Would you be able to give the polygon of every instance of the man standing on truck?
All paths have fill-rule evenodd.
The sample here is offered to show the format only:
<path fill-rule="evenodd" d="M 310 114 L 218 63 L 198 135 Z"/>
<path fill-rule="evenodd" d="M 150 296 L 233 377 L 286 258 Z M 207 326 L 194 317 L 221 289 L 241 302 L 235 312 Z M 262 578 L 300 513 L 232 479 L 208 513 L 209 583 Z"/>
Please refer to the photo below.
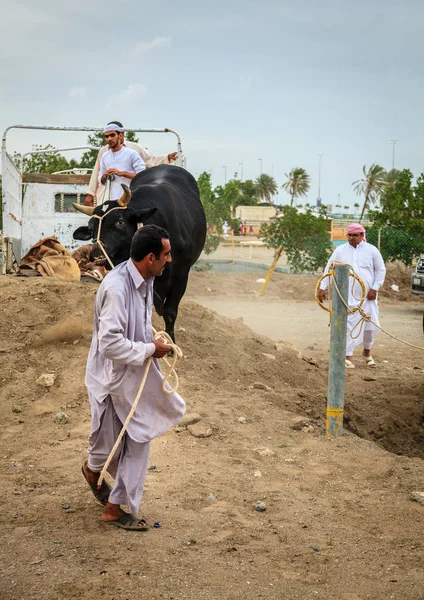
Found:
<path fill-rule="evenodd" d="M 374 322 L 378 323 L 379 312 L 377 300 L 377 294 L 384 281 L 386 270 L 382 256 L 377 248 L 366 242 L 365 229 L 359 224 L 355 223 L 348 226 L 346 231 L 348 242 L 336 248 L 329 260 L 323 273 L 327 273 L 332 262 L 337 261 L 351 265 L 357 274 L 365 284 L 366 292 L 366 298 L 362 306 L 365 313 L 370 316 Z M 367 320 L 360 327 L 359 322 L 362 317 L 358 311 L 348 315 L 346 349 L 346 368 L 356 368 L 352 361 L 354 348 L 359 345 L 363 345 L 362 356 L 367 366 L 375 368 L 376 364 L 371 354 L 371 349 L 374 339 L 378 334 L 380 330 Z M 353 286 L 349 284 L 349 309 L 357 306 L 361 297 L 361 289 L 359 284 L 356 280 Z M 325 300 L 326 292 L 329 282 L 329 278 L 325 278 L 321 283 L 318 298 L 321 303 Z"/>
<path fill-rule="evenodd" d="M 100 168 L 98 180 L 104 187 L 109 179 L 110 188 L 107 199 L 115 200 L 121 196 L 122 192 L 121 183 L 129 186 L 131 181 L 137 173 L 145 170 L 145 163 L 140 157 L 137 152 L 126 147 L 121 144 L 120 129 L 117 125 L 108 125 L 104 129 L 105 139 L 110 149 L 102 155 L 100 163 Z"/>
<path fill-rule="evenodd" d="M 122 145 L 137 152 L 148 168 L 162 164 L 170 164 L 177 159 L 177 151 L 166 155 L 156 155 L 152 153 L 138 143 L 125 140 L 124 135 L 123 126 L 121 122 L 117 121 L 112 121 L 107 124 L 119 127 L 119 134 Z M 108 144 L 100 149 L 91 177 L 86 198 L 84 204 L 87 206 L 94 206 L 94 198 L 96 198 L 96 204 L 101 204 L 104 190 L 104 185 L 98 182 L 98 177 L 100 169 L 100 163 L 102 155 L 109 150 Z"/>

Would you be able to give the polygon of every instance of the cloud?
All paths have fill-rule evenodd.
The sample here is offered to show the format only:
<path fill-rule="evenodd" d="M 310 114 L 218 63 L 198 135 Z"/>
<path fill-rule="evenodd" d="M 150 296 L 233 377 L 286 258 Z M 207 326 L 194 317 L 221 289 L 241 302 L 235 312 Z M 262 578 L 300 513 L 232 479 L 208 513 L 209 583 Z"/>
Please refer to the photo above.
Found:
<path fill-rule="evenodd" d="M 151 42 L 145 42 L 143 41 L 137 42 L 131 51 L 131 56 L 138 57 L 145 56 L 151 53 L 156 50 L 166 48 L 171 46 L 172 42 L 172 36 L 163 37 L 159 36 L 154 38 Z"/>
<path fill-rule="evenodd" d="M 82 86 L 73 86 L 68 92 L 68 96 L 71 98 L 83 98 L 87 96 L 87 88 Z"/>
<path fill-rule="evenodd" d="M 130 83 L 128 87 L 119 94 L 110 97 L 107 103 L 107 108 L 109 109 L 115 107 L 123 106 L 127 106 L 133 104 L 137 100 L 143 97 L 147 91 L 145 85 L 138 83 Z"/>

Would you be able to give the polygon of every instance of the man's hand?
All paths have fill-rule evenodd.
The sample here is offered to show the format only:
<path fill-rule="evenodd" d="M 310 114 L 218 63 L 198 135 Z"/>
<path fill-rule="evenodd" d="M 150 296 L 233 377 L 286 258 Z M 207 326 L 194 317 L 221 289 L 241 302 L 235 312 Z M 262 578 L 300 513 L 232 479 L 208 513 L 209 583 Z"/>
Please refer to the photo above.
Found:
<path fill-rule="evenodd" d="M 323 303 L 326 297 L 326 290 L 322 289 L 319 289 L 318 294 L 318 299 L 320 303 Z"/>
<path fill-rule="evenodd" d="M 376 300 L 377 296 L 377 291 L 372 289 L 368 292 L 367 299 L 371 301 Z"/>
<path fill-rule="evenodd" d="M 176 160 L 178 156 L 178 152 L 175 152 L 168 154 L 168 161 L 171 162 L 175 161 Z"/>
<path fill-rule="evenodd" d="M 155 358 L 161 358 L 167 354 L 171 349 L 170 345 L 163 342 L 162 340 L 158 339 L 159 340 L 154 340 L 154 342 L 156 349 L 152 356 Z"/>
<path fill-rule="evenodd" d="M 84 201 L 84 205 L 87 206 L 94 206 L 94 199 L 93 195 L 89 194 L 88 193 Z"/>
<path fill-rule="evenodd" d="M 118 170 L 114 168 L 111 168 L 106 171 L 105 170 L 104 176 L 107 176 L 113 174 L 118 176 L 122 176 L 121 171 Z"/>

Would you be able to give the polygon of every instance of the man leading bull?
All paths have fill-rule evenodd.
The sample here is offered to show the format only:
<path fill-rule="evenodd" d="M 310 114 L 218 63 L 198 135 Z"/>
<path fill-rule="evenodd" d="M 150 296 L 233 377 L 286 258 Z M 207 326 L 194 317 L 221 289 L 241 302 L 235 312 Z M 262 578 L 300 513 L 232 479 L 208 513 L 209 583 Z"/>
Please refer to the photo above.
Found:
<path fill-rule="evenodd" d="M 89 454 L 88 460 L 83 463 L 82 472 L 96 498 L 104 507 L 102 519 L 105 523 L 135 531 L 146 531 L 148 527 L 145 521 L 137 517 L 147 471 L 150 441 L 180 421 L 185 413 L 185 402 L 177 393 L 167 394 L 162 389 L 163 376 L 156 360 L 152 361 L 141 397 L 125 433 L 121 444 L 110 463 L 108 470 L 115 480 L 112 490 L 103 480 L 101 488 L 97 488 L 98 479 L 136 397 L 149 357 L 162 358 L 172 347 L 160 340 L 153 340 L 151 315 L 153 302 L 153 279 L 162 274 L 166 264 L 171 262 L 171 247 L 167 231 L 154 225 L 148 225 L 137 230 L 132 240 L 129 259 L 115 267 L 100 286 L 96 295 L 93 336 L 88 358 L 85 382 L 88 390 L 92 417 Z M 120 505 L 128 505 L 130 513 L 124 512 Z"/>
<path fill-rule="evenodd" d="M 386 270 L 382 256 L 377 248 L 366 242 L 365 229 L 359 224 L 351 224 L 346 229 L 348 242 L 336 248 L 329 260 L 325 269 L 324 273 L 328 273 L 331 262 L 336 261 L 350 264 L 365 284 L 366 292 L 366 298 L 362 307 L 365 313 L 371 316 L 372 320 L 378 324 L 379 312 L 377 298 L 378 291 L 384 282 Z M 363 344 L 363 351 L 362 356 L 367 366 L 375 368 L 376 364 L 371 354 L 372 343 L 380 331 L 372 323 L 365 321 L 361 329 L 358 322 L 361 318 L 359 311 L 348 315 L 346 350 L 346 368 L 355 368 L 352 361 L 354 348 L 359 345 Z M 350 308 L 356 307 L 361 296 L 361 289 L 359 283 L 355 281 L 352 294 L 352 288 L 350 284 L 348 304 Z M 321 283 L 318 297 L 320 302 L 324 301 L 329 281 L 326 277 Z"/>

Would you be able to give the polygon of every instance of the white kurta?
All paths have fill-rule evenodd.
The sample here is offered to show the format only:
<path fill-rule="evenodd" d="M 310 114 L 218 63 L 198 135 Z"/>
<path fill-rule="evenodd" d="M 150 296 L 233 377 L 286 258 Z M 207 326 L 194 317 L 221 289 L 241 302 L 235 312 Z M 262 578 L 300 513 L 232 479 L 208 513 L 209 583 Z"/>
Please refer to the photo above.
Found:
<path fill-rule="evenodd" d="M 115 152 L 109 150 L 102 155 L 100 163 L 100 169 L 98 179 L 100 184 L 103 175 L 108 169 L 113 168 L 119 171 L 134 173 L 138 173 L 146 169 L 145 163 L 135 151 L 123 146 L 119 151 Z M 108 198 L 105 198 L 105 201 L 109 199 L 114 200 L 120 198 L 123 192 L 121 184 L 125 184 L 129 187 L 132 179 L 125 177 L 114 175 L 114 179 L 110 183 L 110 193 L 107 192 Z"/>
<path fill-rule="evenodd" d="M 125 421 L 138 391 L 146 365 L 146 361 L 154 352 L 151 316 L 153 301 L 153 277 L 145 281 L 130 259 L 114 268 L 102 282 L 96 295 L 93 336 L 88 358 L 85 382 L 89 392 L 92 406 L 92 433 L 98 429 L 103 411 L 102 404 L 109 394 L 115 410 L 121 422 Z M 162 389 L 163 376 L 157 360 L 153 359 L 142 394 L 135 412 L 127 428 L 128 435 L 137 442 L 146 442 L 161 434 L 180 421 L 185 413 L 185 402 L 178 393 L 166 394 Z"/>
<path fill-rule="evenodd" d="M 124 141 L 124 146 L 136 151 L 144 162 L 147 168 L 148 168 L 162 164 L 169 164 L 168 155 L 156 155 L 137 143 L 129 141 Z M 100 168 L 100 161 L 102 156 L 109 150 L 109 146 L 104 146 L 99 151 L 97 158 L 91 177 L 87 193 L 97 198 L 97 204 L 100 204 L 103 196 L 104 188 L 103 184 L 99 184 L 98 179 Z"/>
<path fill-rule="evenodd" d="M 363 241 L 355 248 L 348 243 L 342 245 L 336 248 L 329 260 L 324 272 L 327 273 L 331 262 L 336 261 L 343 262 L 351 265 L 357 274 L 365 284 L 366 294 L 372 289 L 378 291 L 384 281 L 386 270 L 383 259 L 377 248 Z M 380 330 L 370 323 L 365 321 L 359 336 L 359 327 L 355 327 L 361 318 L 358 312 L 348 316 L 348 326 L 346 346 L 346 356 L 351 356 L 355 347 L 364 343 L 364 334 L 371 343 Z M 355 298 L 361 298 L 362 292 L 361 287 L 357 281 L 349 276 L 349 296 L 348 303 L 350 308 L 356 307 L 360 301 Z M 366 299 L 362 307 L 365 313 L 371 316 L 374 322 L 378 323 L 378 300 L 371 301 Z M 320 289 L 327 289 L 329 282 L 329 277 L 321 282 Z M 351 335 L 352 330 L 355 340 Z"/>

